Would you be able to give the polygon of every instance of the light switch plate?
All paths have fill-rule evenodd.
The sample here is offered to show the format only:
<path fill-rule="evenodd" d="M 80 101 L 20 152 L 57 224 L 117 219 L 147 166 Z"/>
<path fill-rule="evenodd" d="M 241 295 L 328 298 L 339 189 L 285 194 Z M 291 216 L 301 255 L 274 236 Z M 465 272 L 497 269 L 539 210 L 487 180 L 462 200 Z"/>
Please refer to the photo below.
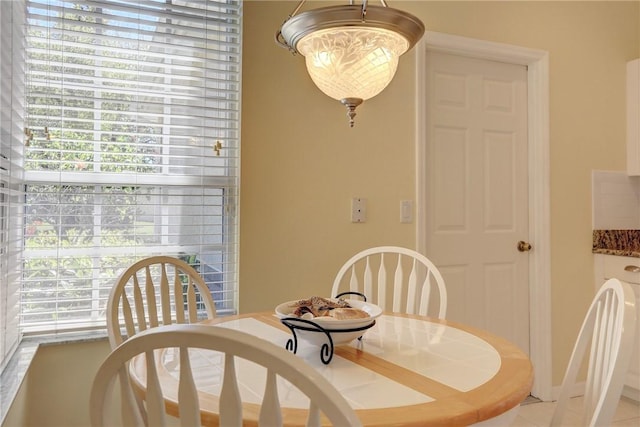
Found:
<path fill-rule="evenodd" d="M 412 223 L 413 219 L 413 200 L 401 200 L 400 207 L 400 223 Z"/>

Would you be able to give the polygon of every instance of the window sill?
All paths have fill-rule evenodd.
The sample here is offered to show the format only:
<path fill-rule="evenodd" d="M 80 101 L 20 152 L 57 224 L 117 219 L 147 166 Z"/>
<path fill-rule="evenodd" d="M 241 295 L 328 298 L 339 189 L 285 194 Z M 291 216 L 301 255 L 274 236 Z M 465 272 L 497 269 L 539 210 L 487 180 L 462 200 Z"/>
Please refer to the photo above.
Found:
<path fill-rule="evenodd" d="M 106 332 L 86 332 L 75 334 L 67 334 L 47 336 L 31 337 L 23 338 L 16 351 L 0 375 L 0 425 L 2 425 L 11 406 L 18 392 L 33 359 L 39 347 L 49 345 L 57 345 L 69 343 L 86 342 L 100 340 L 108 338 Z"/>

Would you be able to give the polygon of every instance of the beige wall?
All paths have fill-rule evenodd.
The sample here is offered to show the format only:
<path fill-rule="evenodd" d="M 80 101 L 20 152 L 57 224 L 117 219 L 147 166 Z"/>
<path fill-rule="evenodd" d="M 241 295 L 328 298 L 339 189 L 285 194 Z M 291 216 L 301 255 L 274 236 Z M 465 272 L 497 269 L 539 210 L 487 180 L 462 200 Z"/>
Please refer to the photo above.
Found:
<path fill-rule="evenodd" d="M 38 349 L 13 403 L 0 427 L 86 427 L 90 426 L 89 409 L 89 398 L 93 379 L 100 365 L 110 352 L 109 341 L 105 338 L 78 342 L 41 345 Z M 117 381 L 113 389 L 112 399 L 107 405 L 105 411 L 107 415 L 106 426 L 120 426 L 120 397 L 119 386 Z M 167 427 L 179 427 L 179 420 L 167 415 Z"/>
<path fill-rule="evenodd" d="M 240 311 L 269 310 L 283 300 L 315 294 L 326 295 L 341 264 L 356 251 L 382 243 L 415 247 L 415 225 L 399 224 L 399 200 L 415 198 L 415 134 L 414 129 L 415 53 L 403 56 L 396 80 L 382 93 L 359 108 L 355 129 L 348 129 L 343 107 L 317 90 L 306 73 L 303 60 L 274 45 L 273 34 L 293 8 L 296 2 L 249 1 L 245 2 L 243 84 L 240 303 Z M 391 6 L 409 11 L 422 19 L 429 30 L 544 50 L 550 52 L 550 142 L 553 382 L 559 385 L 570 353 L 572 342 L 594 290 L 591 245 L 591 169 L 622 170 L 625 166 L 625 63 L 640 55 L 639 2 L 473 2 L 393 1 Z M 369 213 L 366 224 L 352 224 L 349 220 L 350 197 L 367 197 Z"/>
<path fill-rule="evenodd" d="M 89 425 L 89 394 L 94 375 L 110 349 L 107 338 L 101 340 L 73 343 L 41 345 L 37 351 L 15 399 L 1 427 L 85 427 Z"/>

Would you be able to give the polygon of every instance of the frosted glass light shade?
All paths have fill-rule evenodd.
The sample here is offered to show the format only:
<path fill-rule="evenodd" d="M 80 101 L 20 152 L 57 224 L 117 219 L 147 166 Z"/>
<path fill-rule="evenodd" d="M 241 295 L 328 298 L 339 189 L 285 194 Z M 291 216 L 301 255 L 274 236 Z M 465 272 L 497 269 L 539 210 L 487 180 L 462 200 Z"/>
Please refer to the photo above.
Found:
<path fill-rule="evenodd" d="M 295 53 L 299 53 L 305 57 L 307 69 L 314 83 L 327 95 L 338 100 L 346 106 L 349 125 L 353 127 L 356 107 L 364 101 L 380 93 L 392 80 L 397 68 L 399 56 L 413 47 L 422 36 L 425 30 L 424 24 L 416 17 L 405 12 L 387 7 L 385 0 L 381 0 L 382 7 L 368 5 L 367 0 L 362 0 L 362 5 L 354 5 L 354 0 L 350 0 L 348 5 L 326 7 L 300 13 L 298 12 L 306 0 L 301 0 L 276 34 L 275 42 Z"/>
<path fill-rule="evenodd" d="M 400 56 L 409 49 L 409 42 L 398 33 L 381 28 L 359 27 L 340 27 L 316 31 L 302 38 L 297 45 L 297 49 L 305 58 L 307 69 L 313 81 L 323 93 L 337 100 L 348 98 L 370 99 L 381 92 L 391 81 L 395 74 Z"/>

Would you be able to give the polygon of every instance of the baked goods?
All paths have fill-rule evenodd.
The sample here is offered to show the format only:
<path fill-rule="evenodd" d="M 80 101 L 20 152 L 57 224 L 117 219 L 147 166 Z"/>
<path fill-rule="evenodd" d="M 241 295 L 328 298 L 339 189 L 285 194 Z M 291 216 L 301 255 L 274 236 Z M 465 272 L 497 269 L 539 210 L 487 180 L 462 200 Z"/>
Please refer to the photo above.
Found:
<path fill-rule="evenodd" d="M 366 318 L 370 317 L 368 313 L 363 310 L 354 308 L 335 308 L 329 312 L 329 315 L 339 320 Z"/>
<path fill-rule="evenodd" d="M 297 317 L 308 319 L 319 317 L 326 317 L 333 318 L 337 320 L 356 319 L 370 317 L 368 313 L 363 310 L 352 308 L 347 301 L 340 299 L 330 299 L 314 296 L 308 299 L 298 300 L 290 306 L 296 308 L 291 314 Z"/>

